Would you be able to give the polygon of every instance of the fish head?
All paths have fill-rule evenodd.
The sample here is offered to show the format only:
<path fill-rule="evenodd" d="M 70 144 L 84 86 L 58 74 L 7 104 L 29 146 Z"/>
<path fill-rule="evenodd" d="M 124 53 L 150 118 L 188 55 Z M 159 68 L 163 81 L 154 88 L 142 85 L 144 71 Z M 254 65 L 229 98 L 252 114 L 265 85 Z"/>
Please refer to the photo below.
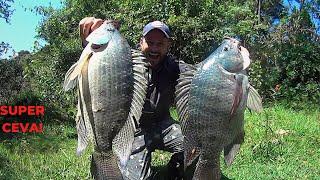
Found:
<path fill-rule="evenodd" d="M 214 51 L 215 56 L 214 60 L 216 61 L 214 62 L 220 63 L 223 67 L 225 69 L 230 72 L 238 72 L 245 69 L 250 65 L 250 61 L 249 54 L 248 50 L 242 46 L 240 46 L 240 42 L 236 39 L 227 37 L 228 38 L 225 38 L 221 45 Z"/>
<path fill-rule="evenodd" d="M 114 25 L 111 21 L 105 21 L 102 25 L 91 33 L 90 34 L 86 39 L 89 43 L 91 43 L 95 46 L 102 46 L 108 44 L 108 43 L 111 39 L 114 33 L 114 32 L 118 32 L 117 28 Z"/>

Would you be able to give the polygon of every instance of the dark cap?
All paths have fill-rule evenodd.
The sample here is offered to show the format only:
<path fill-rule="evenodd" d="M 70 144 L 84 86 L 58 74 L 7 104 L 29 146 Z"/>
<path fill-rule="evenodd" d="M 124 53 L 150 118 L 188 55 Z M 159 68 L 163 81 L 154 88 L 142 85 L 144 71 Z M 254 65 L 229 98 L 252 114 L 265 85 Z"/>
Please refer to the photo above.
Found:
<path fill-rule="evenodd" d="M 144 36 L 152 30 L 154 29 L 158 29 L 162 31 L 168 39 L 169 37 L 170 39 L 170 31 L 168 26 L 162 22 L 160 21 L 155 21 L 148 23 L 143 29 L 143 36 Z"/>

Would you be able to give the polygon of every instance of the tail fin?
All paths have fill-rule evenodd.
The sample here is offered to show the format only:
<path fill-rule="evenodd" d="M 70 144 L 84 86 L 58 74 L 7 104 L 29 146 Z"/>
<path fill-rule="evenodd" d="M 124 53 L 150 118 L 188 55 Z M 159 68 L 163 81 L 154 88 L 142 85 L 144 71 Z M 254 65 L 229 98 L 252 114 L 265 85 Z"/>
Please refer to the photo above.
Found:
<path fill-rule="evenodd" d="M 120 170 L 117 163 L 118 162 L 118 158 L 111 151 L 106 153 L 95 152 L 92 154 L 91 167 L 91 173 L 94 179 L 101 180 L 106 180 L 104 179 L 113 180 L 122 180 L 123 178 Z"/>
<path fill-rule="evenodd" d="M 203 154 L 201 154 L 198 162 L 196 166 L 196 170 L 195 171 L 192 179 L 195 180 L 218 180 L 221 178 L 220 161 L 220 153 L 218 152 L 215 153 L 210 155 L 211 156 L 209 161 L 206 157 L 205 159 Z M 206 156 L 208 156 L 207 154 Z"/>
<path fill-rule="evenodd" d="M 199 160 L 200 161 L 198 161 L 194 175 L 192 179 L 195 180 L 220 180 L 221 176 L 220 166 L 219 165 L 217 166 L 209 165 L 209 164 L 206 160 L 202 160 L 201 156 Z"/>

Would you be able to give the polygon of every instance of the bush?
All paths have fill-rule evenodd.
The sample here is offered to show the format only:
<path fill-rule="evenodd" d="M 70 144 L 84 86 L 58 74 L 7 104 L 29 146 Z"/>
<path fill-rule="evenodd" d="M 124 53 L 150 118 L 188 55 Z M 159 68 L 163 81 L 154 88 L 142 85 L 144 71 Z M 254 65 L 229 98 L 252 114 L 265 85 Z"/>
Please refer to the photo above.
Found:
<path fill-rule="evenodd" d="M 0 106 L 1 104 L 5 104 L 7 103 L 13 99 L 19 94 L 21 90 L 27 86 L 27 84 L 23 77 L 23 69 L 21 63 L 18 59 L 14 59 L 10 60 L 2 59 L 4 60 L 0 60 L 0 73 L 1 71 L 0 80 Z"/>

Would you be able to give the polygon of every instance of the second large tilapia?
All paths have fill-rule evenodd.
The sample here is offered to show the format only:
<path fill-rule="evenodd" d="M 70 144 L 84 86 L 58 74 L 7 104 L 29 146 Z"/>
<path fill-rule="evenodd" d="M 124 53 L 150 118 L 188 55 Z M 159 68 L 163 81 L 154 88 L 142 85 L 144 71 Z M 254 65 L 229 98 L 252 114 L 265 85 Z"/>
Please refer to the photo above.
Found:
<path fill-rule="evenodd" d="M 65 90 L 69 90 L 78 84 L 79 88 L 77 123 L 78 139 L 78 144 L 77 153 L 81 154 L 91 139 L 94 143 L 94 152 L 92 156 L 91 171 L 95 179 L 122 179 L 121 173 L 119 167 L 124 167 L 130 155 L 134 136 L 136 120 L 139 120 L 145 97 L 147 84 L 144 74 L 146 69 L 145 59 L 141 53 L 137 51 L 131 51 L 130 47 L 125 39 L 111 23 L 104 23 L 87 37 L 88 44 L 83 51 L 79 61 L 70 68 L 66 75 L 64 86 Z"/>
<path fill-rule="evenodd" d="M 244 111 L 246 106 L 258 111 L 262 110 L 261 99 L 257 92 L 249 85 L 248 77 L 240 72 L 249 66 L 250 62 L 248 51 L 239 45 L 239 41 L 228 37 L 211 55 L 202 62 L 196 65 L 180 64 L 181 68 L 181 72 L 176 89 L 176 94 L 177 108 L 182 127 L 182 132 L 184 136 L 185 160 L 185 166 L 189 165 L 198 157 L 199 157 L 193 177 L 193 179 L 205 180 L 220 179 L 221 176 L 220 171 L 219 157 L 223 149 L 224 151 L 226 165 L 231 164 L 244 138 Z"/>

